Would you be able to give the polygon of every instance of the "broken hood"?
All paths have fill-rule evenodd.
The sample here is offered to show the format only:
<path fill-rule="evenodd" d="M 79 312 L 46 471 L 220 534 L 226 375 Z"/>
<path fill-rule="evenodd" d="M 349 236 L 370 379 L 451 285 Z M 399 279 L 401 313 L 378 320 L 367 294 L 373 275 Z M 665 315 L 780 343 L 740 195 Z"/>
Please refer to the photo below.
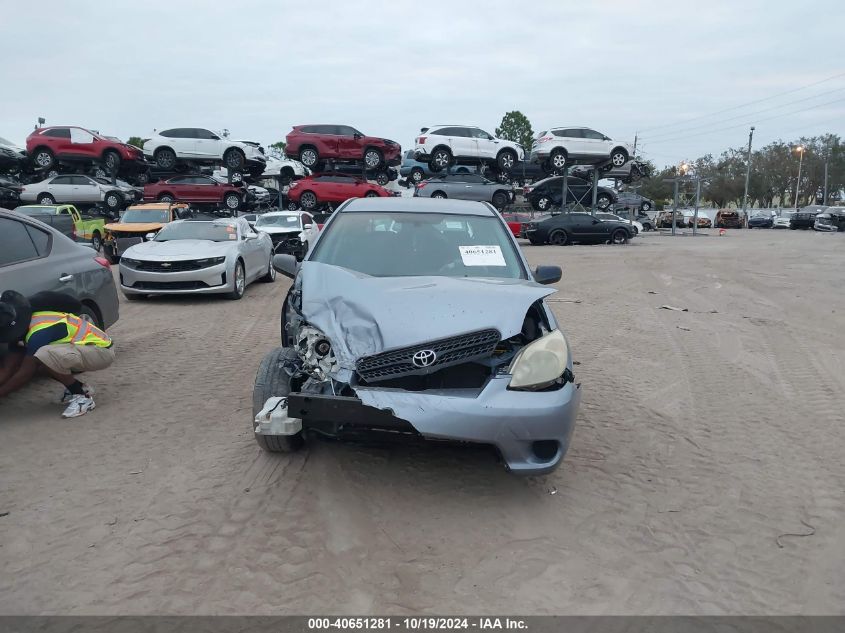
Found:
<path fill-rule="evenodd" d="M 296 280 L 302 294 L 301 311 L 306 320 L 329 337 L 340 368 L 353 371 L 357 359 L 384 351 L 489 328 L 496 328 L 505 340 L 521 331 L 527 310 L 536 301 L 553 293 L 555 289 L 522 279 L 458 278 L 435 276 L 405 277 L 372 277 L 346 269 L 316 262 L 303 262 Z"/>

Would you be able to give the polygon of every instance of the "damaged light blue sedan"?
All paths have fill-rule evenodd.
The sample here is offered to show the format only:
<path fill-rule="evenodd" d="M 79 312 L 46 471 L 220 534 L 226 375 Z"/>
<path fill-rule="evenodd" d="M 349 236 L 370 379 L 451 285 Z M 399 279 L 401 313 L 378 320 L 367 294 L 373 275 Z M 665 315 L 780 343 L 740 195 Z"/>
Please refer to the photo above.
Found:
<path fill-rule="evenodd" d="M 508 227 L 492 205 L 480 202 L 410 198 L 366 198 L 347 201 L 336 210 L 301 264 L 291 255 L 275 255 L 274 267 L 294 280 L 282 308 L 282 346 L 267 354 L 258 370 L 253 397 L 253 430 L 259 446 L 270 452 L 290 452 L 301 448 L 310 434 L 350 439 L 363 437 L 418 438 L 488 444 L 497 448 L 509 470 L 530 476 L 554 471 L 568 449 L 580 400 L 580 385 L 575 383 L 571 351 L 544 298 L 556 291 L 546 286 L 561 279 L 559 267 L 541 266 L 531 271 Z"/>

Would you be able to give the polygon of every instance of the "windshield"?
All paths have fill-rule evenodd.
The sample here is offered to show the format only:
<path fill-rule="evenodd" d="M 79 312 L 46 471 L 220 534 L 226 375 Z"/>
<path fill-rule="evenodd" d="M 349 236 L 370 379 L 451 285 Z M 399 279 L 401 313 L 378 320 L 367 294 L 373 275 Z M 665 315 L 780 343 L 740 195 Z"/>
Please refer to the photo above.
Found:
<path fill-rule="evenodd" d="M 155 237 L 155 241 L 160 242 L 175 240 L 194 239 L 221 242 L 237 239 L 237 227 L 228 223 L 206 222 L 191 222 L 182 222 L 172 223 L 162 229 Z"/>
<path fill-rule="evenodd" d="M 169 218 L 169 214 L 168 210 L 158 209 L 130 209 L 124 212 L 120 219 L 121 223 L 163 223 L 167 222 Z"/>
<path fill-rule="evenodd" d="M 32 216 L 49 214 L 51 215 L 55 213 L 55 207 L 39 206 L 23 206 L 21 207 L 17 207 L 15 211 L 24 215 L 32 217 Z"/>
<path fill-rule="evenodd" d="M 268 227 L 291 228 L 301 228 L 300 216 L 296 215 L 262 215 L 256 220 L 255 227 Z"/>
<path fill-rule="evenodd" d="M 367 213 L 342 213 L 331 222 L 316 248 L 310 260 L 346 268 L 369 275 L 381 277 L 396 276 L 424 276 L 527 278 L 515 248 L 501 221 L 493 217 L 422 213 L 371 212 Z"/>

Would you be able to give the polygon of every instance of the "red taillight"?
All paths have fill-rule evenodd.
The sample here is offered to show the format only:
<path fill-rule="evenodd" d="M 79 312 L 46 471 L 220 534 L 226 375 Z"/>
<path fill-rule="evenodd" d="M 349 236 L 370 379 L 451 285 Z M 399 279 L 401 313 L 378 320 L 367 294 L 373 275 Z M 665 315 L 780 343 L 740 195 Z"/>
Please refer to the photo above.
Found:
<path fill-rule="evenodd" d="M 94 262 L 95 261 L 102 266 L 107 269 L 110 269 L 110 263 L 107 259 L 103 257 L 97 256 L 98 257 L 94 257 Z"/>
<path fill-rule="evenodd" d="M 417 144 L 424 144 L 426 140 L 427 137 L 425 136 L 418 137 Z"/>
<path fill-rule="evenodd" d="M 421 189 L 425 187 L 428 183 L 424 181 L 419 183 L 416 186 L 417 189 Z"/>

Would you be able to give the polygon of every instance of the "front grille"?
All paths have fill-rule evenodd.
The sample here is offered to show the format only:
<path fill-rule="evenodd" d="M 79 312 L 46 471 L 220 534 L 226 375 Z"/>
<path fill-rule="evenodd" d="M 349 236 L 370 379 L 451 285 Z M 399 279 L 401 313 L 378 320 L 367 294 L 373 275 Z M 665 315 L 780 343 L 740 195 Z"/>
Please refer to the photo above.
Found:
<path fill-rule="evenodd" d="M 199 281 L 158 282 L 144 281 L 140 281 L 133 284 L 132 288 L 140 290 L 196 290 L 210 287 L 206 283 Z"/>
<path fill-rule="evenodd" d="M 369 383 L 402 376 L 428 374 L 448 366 L 490 356 L 493 352 L 500 339 L 500 333 L 494 329 L 488 329 L 389 351 L 359 359 L 356 365 L 357 371 L 362 380 Z M 424 350 L 432 350 L 436 355 L 436 359 L 430 366 L 420 367 L 412 363 L 414 354 Z"/>
<path fill-rule="evenodd" d="M 182 272 L 198 270 L 211 266 L 208 262 L 200 263 L 200 260 L 186 260 L 184 261 L 170 261 L 166 262 L 146 261 L 139 261 L 134 270 L 146 272 L 168 273 L 171 272 Z"/>

